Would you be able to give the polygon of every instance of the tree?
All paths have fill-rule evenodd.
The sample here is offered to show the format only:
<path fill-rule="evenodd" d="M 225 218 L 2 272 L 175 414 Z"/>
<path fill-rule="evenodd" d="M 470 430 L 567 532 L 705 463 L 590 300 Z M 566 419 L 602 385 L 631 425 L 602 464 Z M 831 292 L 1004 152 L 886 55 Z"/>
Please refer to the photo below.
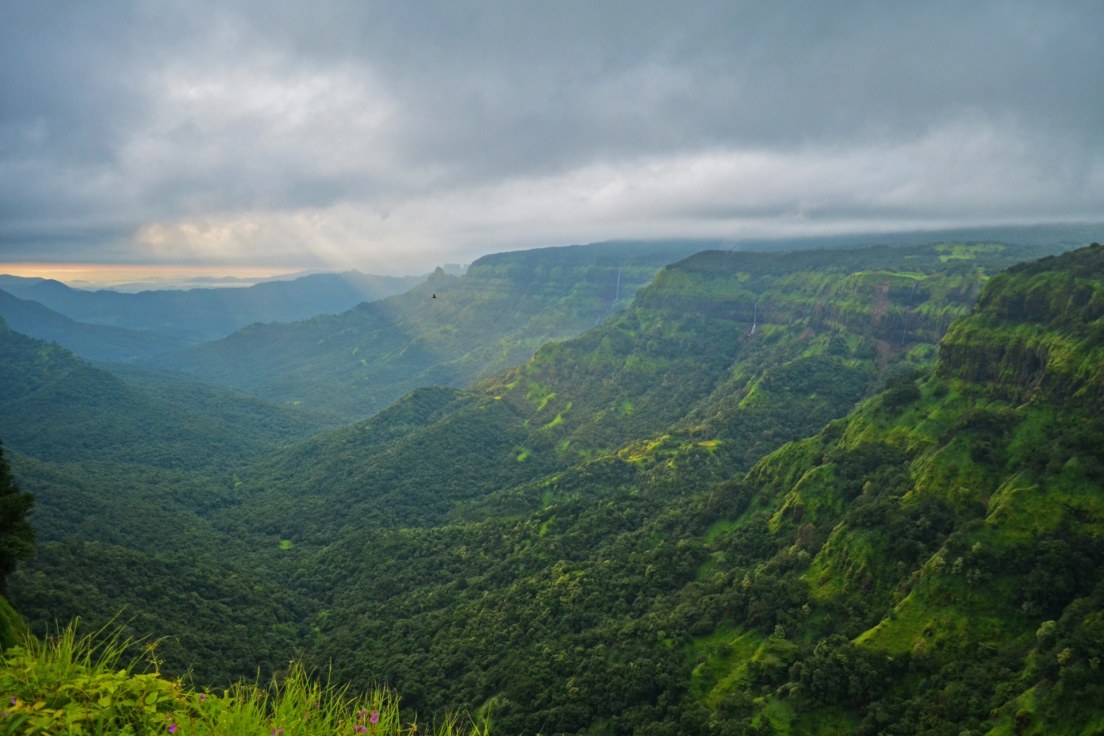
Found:
<path fill-rule="evenodd" d="M 13 572 L 18 561 L 31 556 L 35 549 L 35 530 L 26 519 L 33 505 L 33 496 L 20 490 L 14 480 L 8 463 L 3 454 L 3 446 L 0 442 L 0 593 L 4 592 L 7 577 Z"/>

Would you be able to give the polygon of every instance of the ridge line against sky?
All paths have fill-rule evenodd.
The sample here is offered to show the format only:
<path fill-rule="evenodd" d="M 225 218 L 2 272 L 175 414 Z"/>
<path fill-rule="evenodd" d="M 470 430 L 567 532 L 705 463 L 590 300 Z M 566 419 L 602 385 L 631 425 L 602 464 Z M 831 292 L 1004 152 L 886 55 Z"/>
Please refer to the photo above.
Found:
<path fill-rule="evenodd" d="M 670 237 L 746 239 L 1045 222 L 1104 221 L 1104 43 L 1104 2 L 622 2 L 288 2 L 260 0 L 72 3 L 0 1 L 0 262 L 160 263 L 410 273 L 496 251 L 575 242 Z"/>

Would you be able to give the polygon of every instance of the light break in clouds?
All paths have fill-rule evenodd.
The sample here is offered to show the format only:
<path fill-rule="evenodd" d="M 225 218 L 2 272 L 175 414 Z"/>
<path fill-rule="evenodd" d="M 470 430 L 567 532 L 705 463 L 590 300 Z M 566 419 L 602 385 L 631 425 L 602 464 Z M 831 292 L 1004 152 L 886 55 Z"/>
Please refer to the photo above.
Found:
<path fill-rule="evenodd" d="M 785 236 L 985 224 L 1104 220 L 1104 43 L 1104 3 L 1094 2 L 636 2 L 252 2 L 32 2 L 0 1 L 0 261 L 137 262 L 356 268 L 378 272 L 411 272 L 497 250 L 618 238 Z"/>

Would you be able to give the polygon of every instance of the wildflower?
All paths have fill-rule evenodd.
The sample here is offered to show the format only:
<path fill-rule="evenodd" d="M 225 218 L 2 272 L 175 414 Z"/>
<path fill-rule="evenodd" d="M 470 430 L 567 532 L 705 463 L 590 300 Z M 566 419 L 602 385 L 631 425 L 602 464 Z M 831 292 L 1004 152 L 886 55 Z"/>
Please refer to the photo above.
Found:
<path fill-rule="evenodd" d="M 359 718 L 364 718 L 367 714 L 367 710 L 365 709 L 360 709 L 357 714 Z"/>
<path fill-rule="evenodd" d="M 271 736 L 283 736 L 284 732 L 284 729 L 280 727 L 274 728 L 271 732 Z"/>
<path fill-rule="evenodd" d="M 175 733 L 178 727 L 176 723 L 172 722 L 168 727 L 168 732 L 171 734 Z"/>
<path fill-rule="evenodd" d="M 367 727 L 359 724 L 354 726 L 354 731 L 358 733 L 363 733 L 367 732 Z"/>
<path fill-rule="evenodd" d="M 206 695 L 201 693 L 199 696 L 199 701 L 201 702 L 205 702 L 206 698 Z"/>
<path fill-rule="evenodd" d="M 371 714 L 370 719 L 370 723 L 374 724 L 378 723 L 379 719 L 379 710 L 374 710 Z"/>

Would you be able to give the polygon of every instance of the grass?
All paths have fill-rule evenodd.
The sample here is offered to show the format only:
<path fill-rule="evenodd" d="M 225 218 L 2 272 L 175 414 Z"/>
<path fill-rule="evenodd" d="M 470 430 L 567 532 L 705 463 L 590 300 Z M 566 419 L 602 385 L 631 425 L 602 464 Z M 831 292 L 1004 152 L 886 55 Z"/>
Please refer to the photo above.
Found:
<path fill-rule="evenodd" d="M 548 386 L 537 382 L 529 382 L 525 398 L 535 405 L 535 411 L 538 413 L 542 411 L 552 399 L 556 398 L 556 393 L 551 391 Z"/>
<path fill-rule="evenodd" d="M 693 665 L 689 689 L 709 707 L 716 707 L 726 694 L 738 689 L 746 683 L 748 665 L 762 645 L 764 640 L 760 634 L 722 626 L 716 631 L 708 635 L 694 639 L 685 649 L 686 657 Z"/>
<path fill-rule="evenodd" d="M 569 401 L 563 410 L 557 414 L 551 421 L 541 427 L 541 431 L 547 431 L 563 424 L 564 420 L 563 413 L 572 409 L 573 402 Z"/>
<path fill-rule="evenodd" d="M 290 663 L 286 672 L 267 686 L 242 682 L 219 693 L 195 689 L 160 674 L 155 645 L 125 641 L 105 630 L 80 637 L 72 624 L 44 642 L 30 637 L 0 654 L 0 733 L 13 735 L 62 734 L 86 735 L 125 734 L 131 736 L 170 734 L 179 736 L 308 736 L 342 734 L 384 736 L 429 733 L 439 736 L 489 734 L 488 722 L 449 716 L 425 731 L 415 722 L 403 722 L 398 696 L 384 687 L 356 696 L 345 688 L 321 682 L 298 663 Z"/>
<path fill-rule="evenodd" d="M 1002 250 L 1002 246 L 998 244 L 971 244 L 949 243 L 935 246 L 934 250 L 940 254 L 940 261 L 944 263 L 951 260 L 973 260 L 979 255 L 997 253 Z"/>

